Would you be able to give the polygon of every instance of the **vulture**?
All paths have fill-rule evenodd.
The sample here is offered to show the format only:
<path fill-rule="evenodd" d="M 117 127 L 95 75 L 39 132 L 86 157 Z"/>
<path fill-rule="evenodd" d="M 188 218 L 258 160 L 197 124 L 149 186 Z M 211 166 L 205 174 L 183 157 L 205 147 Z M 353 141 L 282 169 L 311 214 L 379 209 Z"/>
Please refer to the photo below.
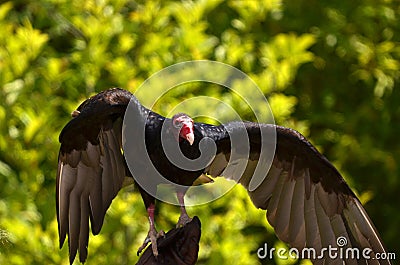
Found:
<path fill-rule="evenodd" d="M 266 210 L 266 218 L 273 227 L 278 238 L 298 250 L 313 248 L 319 253 L 329 246 L 338 248 L 338 237 L 347 240 L 346 248 L 358 248 L 360 257 L 342 255 L 335 258 L 313 256 L 309 257 L 314 264 L 391 264 L 390 260 L 379 260 L 377 253 L 385 253 L 385 247 L 376 229 L 359 200 L 346 183 L 336 168 L 303 136 L 295 130 L 275 125 L 249 122 L 231 122 L 217 126 L 194 122 L 187 114 L 179 113 L 170 118 L 166 118 L 142 106 L 134 95 L 120 88 L 113 88 L 99 93 L 84 101 L 72 114 L 72 118 L 62 130 L 59 136 L 60 146 L 56 184 L 56 206 L 60 249 L 68 234 L 69 258 L 72 265 L 79 250 L 79 261 L 85 263 L 88 254 L 89 226 L 94 236 L 100 232 L 107 209 L 127 179 L 134 180 L 143 200 L 149 219 L 148 235 L 138 250 L 138 254 L 151 242 L 153 255 L 158 256 L 157 239 L 164 234 L 156 231 L 154 217 L 156 199 L 153 192 L 157 187 L 146 187 L 147 167 L 143 161 L 147 156 L 155 170 L 164 178 L 174 184 L 181 211 L 177 226 L 183 226 L 192 220 L 185 211 L 184 199 L 185 192 L 200 179 L 207 183 L 213 177 L 225 177 L 243 185 L 255 207 Z M 135 138 L 129 142 L 131 146 L 124 145 L 124 137 L 131 139 L 128 130 L 123 137 L 123 125 L 128 106 L 133 106 L 138 122 L 143 124 L 144 147 L 147 154 L 136 156 L 133 162 L 139 164 L 141 169 L 131 172 L 127 156 L 131 149 L 135 149 Z M 162 140 L 176 145 L 185 158 L 193 161 L 209 149 L 201 147 L 203 141 L 212 142 L 214 148 L 209 160 L 202 168 L 191 169 L 171 162 L 164 149 Z M 246 139 L 233 148 L 232 140 L 244 134 Z M 262 154 L 269 148 L 274 152 L 269 163 Z M 274 132 L 275 142 L 263 136 L 264 132 Z M 368 248 L 367 256 L 362 256 L 362 250 Z M 149 182 L 156 186 L 157 182 Z"/>

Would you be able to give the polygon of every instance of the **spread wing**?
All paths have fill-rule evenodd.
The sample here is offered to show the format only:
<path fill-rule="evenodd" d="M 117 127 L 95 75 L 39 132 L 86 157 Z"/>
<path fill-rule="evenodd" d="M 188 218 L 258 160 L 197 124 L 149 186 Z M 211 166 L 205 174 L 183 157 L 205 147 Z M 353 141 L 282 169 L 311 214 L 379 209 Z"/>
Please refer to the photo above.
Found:
<path fill-rule="evenodd" d="M 121 151 L 122 146 L 121 139 L 122 122 L 126 107 L 132 96 L 129 92 L 118 89 L 112 89 L 100 93 L 81 104 L 77 110 L 73 112 L 73 118 L 63 129 L 59 138 L 61 145 L 58 164 L 56 197 L 58 228 L 61 248 L 68 233 L 69 253 L 71 265 L 78 250 L 81 263 L 86 260 L 89 234 L 89 218 L 91 222 L 92 234 L 98 234 L 102 226 L 105 214 L 113 199 L 121 188 L 127 172 L 123 155 Z"/>
<path fill-rule="evenodd" d="M 248 191 L 249 196 L 256 207 L 267 210 L 266 216 L 269 222 L 274 228 L 279 239 L 300 250 L 307 248 L 314 248 L 317 256 L 309 255 L 314 264 L 390 264 L 389 260 L 378 260 L 374 259 L 376 253 L 384 253 L 385 249 L 377 231 L 360 202 L 331 163 L 312 146 L 302 135 L 295 131 L 287 128 L 271 125 L 251 123 L 241 123 L 242 131 L 238 123 L 231 123 L 223 126 L 196 125 L 202 132 L 203 136 L 212 138 L 217 146 L 217 155 L 204 172 L 214 176 L 223 176 L 241 183 Z M 360 252 L 359 259 L 343 258 L 331 260 L 327 254 L 321 259 L 316 258 L 324 247 L 330 247 L 338 248 L 337 240 L 345 238 L 347 242 L 343 248 L 358 248 Z M 270 149 L 274 152 L 274 146 L 276 149 L 270 160 L 260 157 L 261 150 Z M 366 248 L 371 248 L 370 259 L 362 257 L 361 251 Z M 247 143 L 250 149 L 246 151 L 243 143 Z M 261 137 L 261 131 L 271 138 Z"/>

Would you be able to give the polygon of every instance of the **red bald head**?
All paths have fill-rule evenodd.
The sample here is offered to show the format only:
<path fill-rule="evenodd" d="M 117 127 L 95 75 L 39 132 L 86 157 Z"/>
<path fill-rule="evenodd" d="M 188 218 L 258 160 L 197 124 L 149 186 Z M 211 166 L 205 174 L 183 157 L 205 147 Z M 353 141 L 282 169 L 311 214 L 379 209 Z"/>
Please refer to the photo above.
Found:
<path fill-rule="evenodd" d="M 188 141 L 190 145 L 192 145 L 194 141 L 194 122 L 188 115 L 181 113 L 174 115 L 172 119 L 172 122 L 174 129 L 176 135 L 179 140 L 184 140 Z"/>

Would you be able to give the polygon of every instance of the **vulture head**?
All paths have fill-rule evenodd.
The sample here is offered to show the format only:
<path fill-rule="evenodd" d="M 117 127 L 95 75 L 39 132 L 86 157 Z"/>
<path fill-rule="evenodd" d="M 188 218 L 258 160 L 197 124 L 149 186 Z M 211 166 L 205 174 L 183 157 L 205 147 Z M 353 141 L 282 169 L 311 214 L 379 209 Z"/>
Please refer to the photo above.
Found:
<path fill-rule="evenodd" d="M 194 121 L 186 114 L 182 113 L 178 113 L 172 117 L 172 131 L 177 139 L 180 141 L 186 141 L 191 145 L 193 144 L 194 140 Z"/>

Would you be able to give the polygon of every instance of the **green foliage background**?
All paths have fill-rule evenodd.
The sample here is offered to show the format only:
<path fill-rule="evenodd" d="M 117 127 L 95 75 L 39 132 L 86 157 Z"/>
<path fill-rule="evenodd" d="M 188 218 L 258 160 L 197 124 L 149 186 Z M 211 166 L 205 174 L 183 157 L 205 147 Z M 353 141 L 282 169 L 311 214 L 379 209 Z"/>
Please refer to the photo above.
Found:
<path fill-rule="evenodd" d="M 206 1 L 58 0 L 16 0 L 0 3 L 0 264 L 68 264 L 66 245 L 59 251 L 55 209 L 55 179 L 58 149 L 58 133 L 70 118 L 70 113 L 87 97 L 106 88 L 119 86 L 134 92 L 144 80 L 162 68 L 179 62 L 202 59 L 215 60 L 235 66 L 249 75 L 268 98 L 278 124 L 295 128 L 308 137 L 338 168 L 361 199 L 381 234 L 389 250 L 400 255 L 399 209 L 400 115 L 399 69 L 400 65 L 400 9 L 398 0 L 319 1 L 309 0 L 289 1 L 275 0 L 253 1 Z M 189 208 L 189 214 L 199 216 L 203 225 L 199 264 L 296 264 L 293 260 L 257 260 L 256 250 L 266 242 L 270 247 L 282 246 L 265 220 L 265 212 L 254 209 L 241 186 L 212 204 Z M 113 202 L 100 235 L 90 238 L 88 264 L 135 264 L 136 251 L 148 230 L 146 214 L 140 198 L 135 192 L 123 191 Z M 241 106 L 227 90 L 207 88 L 178 90 L 162 99 L 170 104 L 158 105 L 155 110 L 165 114 L 176 103 L 183 99 L 199 95 L 210 95 L 231 103 L 240 111 Z M 178 219 L 179 210 L 174 206 L 159 204 L 157 227 L 169 231 Z M 217 111 L 203 106 L 193 106 L 213 117 L 218 117 Z"/>

